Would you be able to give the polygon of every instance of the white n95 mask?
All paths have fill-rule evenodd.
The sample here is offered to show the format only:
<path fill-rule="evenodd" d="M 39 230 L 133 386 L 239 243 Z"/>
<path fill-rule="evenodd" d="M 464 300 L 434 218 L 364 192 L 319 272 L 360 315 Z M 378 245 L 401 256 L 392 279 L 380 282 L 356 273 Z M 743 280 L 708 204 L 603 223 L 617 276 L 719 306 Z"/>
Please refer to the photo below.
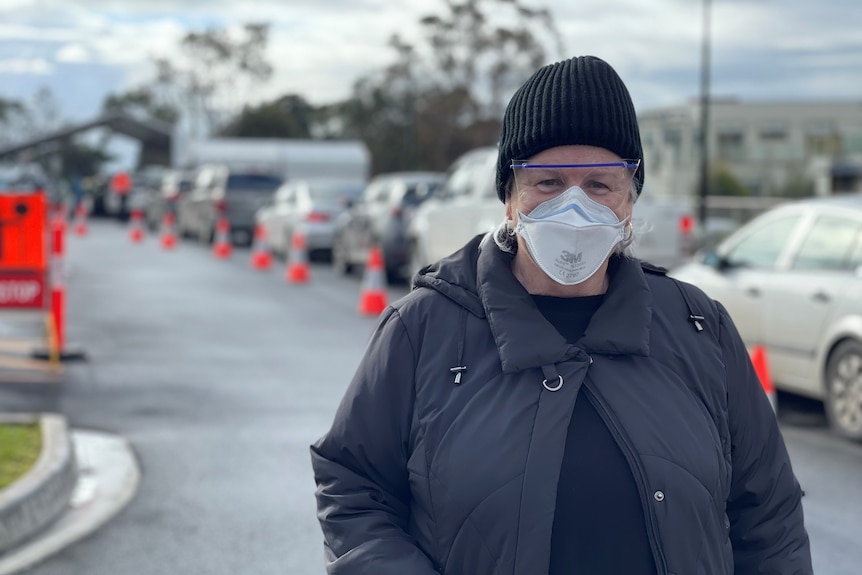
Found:
<path fill-rule="evenodd" d="M 557 196 L 540 204 L 528 215 L 518 212 L 519 219 L 515 232 L 523 238 L 530 255 L 545 274 L 562 285 L 575 285 L 583 282 L 595 274 L 618 243 L 624 241 L 627 219 L 620 221 L 610 208 L 591 199 L 580 187 L 574 186 Z"/>

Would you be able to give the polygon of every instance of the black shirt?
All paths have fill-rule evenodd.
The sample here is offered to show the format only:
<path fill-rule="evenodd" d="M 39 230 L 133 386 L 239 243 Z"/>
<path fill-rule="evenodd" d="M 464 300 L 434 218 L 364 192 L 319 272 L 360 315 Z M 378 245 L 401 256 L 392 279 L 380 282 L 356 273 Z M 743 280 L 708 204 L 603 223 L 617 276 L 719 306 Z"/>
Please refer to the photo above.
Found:
<path fill-rule="evenodd" d="M 552 539 L 549 575 L 656 575 L 656 569 L 648 538 L 642 505 L 631 470 L 620 448 L 582 388 L 577 399 L 568 430 L 558 487 Z M 593 314 L 601 304 L 603 295 L 572 298 L 559 298 L 547 296 L 533 296 L 535 303 L 546 319 L 571 343 L 577 342 L 582 336 Z"/>

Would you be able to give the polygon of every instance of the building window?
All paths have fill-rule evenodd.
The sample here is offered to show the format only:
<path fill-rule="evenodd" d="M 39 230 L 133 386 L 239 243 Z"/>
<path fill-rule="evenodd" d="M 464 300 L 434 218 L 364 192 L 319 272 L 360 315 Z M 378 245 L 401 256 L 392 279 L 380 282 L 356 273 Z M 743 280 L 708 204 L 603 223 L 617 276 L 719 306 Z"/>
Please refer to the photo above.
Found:
<path fill-rule="evenodd" d="M 664 129 L 663 139 L 665 144 L 671 151 L 672 161 L 676 163 L 680 160 L 680 156 L 682 141 L 682 135 L 679 129 L 672 128 Z"/>
<path fill-rule="evenodd" d="M 741 132 L 724 132 L 717 135 L 717 149 L 716 156 L 719 161 L 728 162 L 736 162 L 744 160 L 745 156 L 744 143 L 744 134 Z"/>
<path fill-rule="evenodd" d="M 787 131 L 785 126 L 783 123 L 775 122 L 770 122 L 761 126 L 760 131 L 760 138 L 765 141 L 780 141 L 786 139 Z"/>
<path fill-rule="evenodd" d="M 833 156 L 838 155 L 841 151 L 841 138 L 836 134 L 832 133 L 826 134 L 808 133 L 806 136 L 806 149 L 809 155 L 818 155 Z"/>
<path fill-rule="evenodd" d="M 862 133 L 858 133 L 854 134 L 850 134 L 845 137 L 844 144 L 844 151 L 848 154 L 862 154 Z"/>

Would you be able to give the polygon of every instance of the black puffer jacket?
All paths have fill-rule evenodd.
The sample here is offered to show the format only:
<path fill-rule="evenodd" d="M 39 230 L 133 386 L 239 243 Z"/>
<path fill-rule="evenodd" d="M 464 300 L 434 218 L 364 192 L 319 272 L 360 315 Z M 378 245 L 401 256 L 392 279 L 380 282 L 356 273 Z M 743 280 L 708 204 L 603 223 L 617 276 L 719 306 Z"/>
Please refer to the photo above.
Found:
<path fill-rule="evenodd" d="M 571 345 L 546 321 L 510 270 L 511 258 L 486 238 L 477 237 L 465 248 L 422 273 L 415 281 L 416 289 L 385 311 L 328 433 L 311 448 L 329 574 L 535 575 L 547 573 L 557 485 L 569 419 L 582 385 L 624 452 L 641 492 L 649 536 L 659 573 L 681 575 L 812 574 L 808 538 L 804 527 L 800 491 L 772 410 L 753 370 L 745 348 L 724 309 L 696 289 L 626 257 L 612 259 L 610 289 L 577 346 Z"/>

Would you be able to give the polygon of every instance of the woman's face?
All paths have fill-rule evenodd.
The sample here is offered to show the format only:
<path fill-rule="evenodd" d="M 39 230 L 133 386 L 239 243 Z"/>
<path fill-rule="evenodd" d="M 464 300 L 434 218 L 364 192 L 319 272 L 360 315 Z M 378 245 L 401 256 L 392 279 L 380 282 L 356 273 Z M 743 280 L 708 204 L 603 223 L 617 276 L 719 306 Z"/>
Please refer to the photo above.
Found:
<path fill-rule="evenodd" d="M 555 197 L 574 186 L 578 186 L 593 200 L 610 208 L 620 221 L 631 216 L 633 204 L 631 190 L 633 171 L 618 167 L 589 167 L 567 168 L 550 167 L 518 169 L 514 170 L 512 186 L 506 204 L 506 217 L 516 222 L 518 210 L 527 215 L 539 204 Z M 592 146 L 570 145 L 547 149 L 525 160 L 531 165 L 551 165 L 596 164 L 620 162 L 622 158 L 607 149 Z"/>

